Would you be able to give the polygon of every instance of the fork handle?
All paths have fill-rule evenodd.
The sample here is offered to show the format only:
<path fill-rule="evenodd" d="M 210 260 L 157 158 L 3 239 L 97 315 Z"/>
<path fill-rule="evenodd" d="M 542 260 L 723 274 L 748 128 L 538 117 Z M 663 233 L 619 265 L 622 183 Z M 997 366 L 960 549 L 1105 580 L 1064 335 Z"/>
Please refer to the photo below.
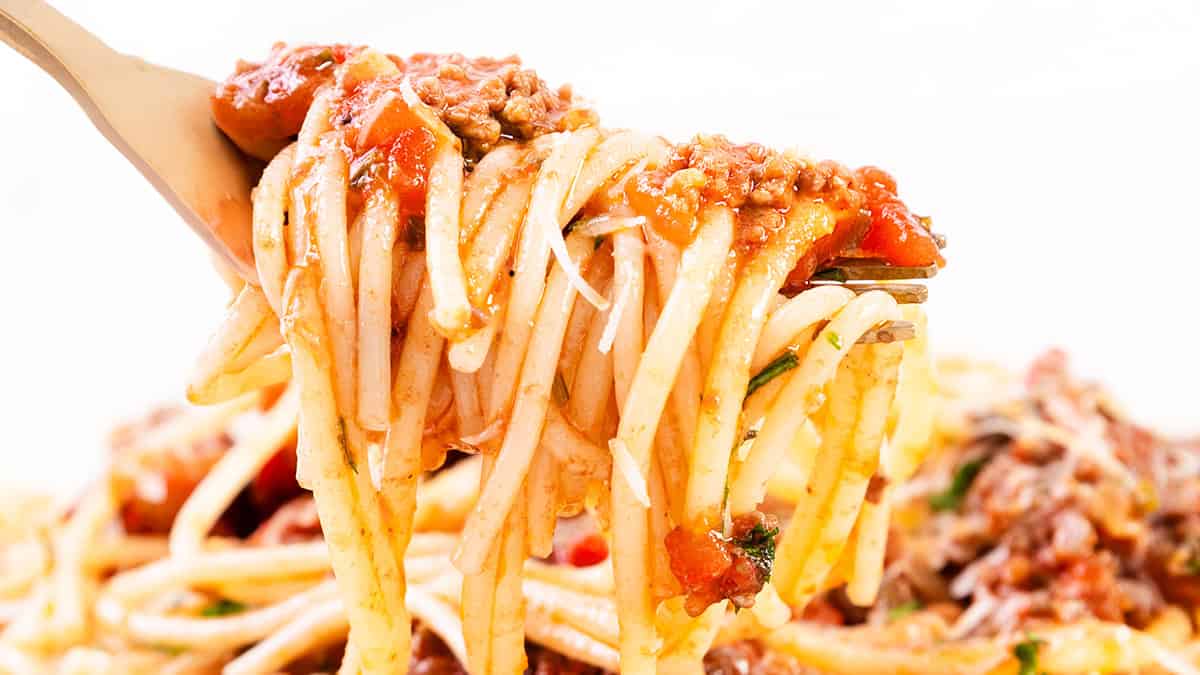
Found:
<path fill-rule="evenodd" d="M 92 72 L 113 65 L 114 61 L 126 58 L 113 50 L 91 33 L 72 21 L 42 0 L 0 0 L 0 40 L 9 45 L 54 78 L 78 103 L 104 133 L 109 134 L 104 116 L 97 106 L 92 94 L 83 84 Z"/>
<path fill-rule="evenodd" d="M 256 277 L 249 235 L 250 206 L 247 200 L 252 182 L 235 149 L 216 130 L 208 116 L 208 96 L 213 84 L 199 77 L 154 66 L 140 59 L 114 51 L 99 39 L 42 0 L 0 0 L 0 39 L 52 76 L 75 100 L 106 139 L 124 155 L 169 202 L 201 239 L 241 276 L 255 284 Z M 184 111 L 164 127 L 154 116 L 165 110 Z M 183 127 L 187 139 L 172 138 Z"/>

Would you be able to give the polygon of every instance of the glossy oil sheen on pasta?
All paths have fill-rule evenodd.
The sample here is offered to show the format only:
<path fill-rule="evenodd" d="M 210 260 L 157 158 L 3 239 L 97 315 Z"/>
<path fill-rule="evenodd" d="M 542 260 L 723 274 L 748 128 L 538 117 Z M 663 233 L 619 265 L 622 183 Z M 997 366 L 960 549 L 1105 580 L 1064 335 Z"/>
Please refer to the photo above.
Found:
<path fill-rule="evenodd" d="M 213 407 L 195 436 L 258 404 L 258 425 L 221 455 L 172 518 L 165 552 L 156 540 L 137 561 L 156 560 L 113 577 L 94 602 L 97 626 L 142 651 L 188 649 L 150 662 L 221 664 L 227 673 L 276 671 L 349 631 L 339 673 L 397 673 L 409 667 L 414 616 L 473 674 L 523 672 L 526 639 L 596 668 L 627 673 L 695 672 L 734 605 L 738 624 L 774 629 L 835 580 L 859 603 L 872 603 L 881 578 L 891 495 L 915 470 L 933 425 L 924 315 L 882 291 L 810 282 L 833 259 L 857 256 L 900 267 L 943 264 L 927 222 L 907 211 L 890 176 L 706 135 L 678 145 L 634 131 L 607 129 L 565 89 L 552 90 L 516 60 L 423 55 L 402 59 L 360 46 L 277 46 L 264 64 L 245 64 L 214 93 L 214 120 L 241 148 L 268 162 L 252 198 L 257 285 L 242 284 L 187 387 L 191 402 Z M 111 521 L 122 490 L 106 483 L 76 507 L 39 601 L 50 619 L 11 625 L 19 644 L 46 647 L 89 643 L 95 631 L 86 602 L 96 567 L 125 569 L 86 550 Z M 312 495 L 324 543 L 252 545 L 215 539 L 213 526 L 291 438 L 296 438 L 295 477 Z M 553 553 L 558 520 L 586 511 L 601 523 L 612 546 L 611 568 L 563 569 L 537 562 Z M 245 610 L 197 618 L 155 602 L 166 591 L 201 588 Z M 805 487 L 786 528 L 759 508 L 783 466 Z M 880 325 L 903 321 L 916 327 L 915 339 L 859 343 Z M 452 450 L 478 455 L 421 484 Z M 450 515 L 455 536 L 413 532 Z"/>

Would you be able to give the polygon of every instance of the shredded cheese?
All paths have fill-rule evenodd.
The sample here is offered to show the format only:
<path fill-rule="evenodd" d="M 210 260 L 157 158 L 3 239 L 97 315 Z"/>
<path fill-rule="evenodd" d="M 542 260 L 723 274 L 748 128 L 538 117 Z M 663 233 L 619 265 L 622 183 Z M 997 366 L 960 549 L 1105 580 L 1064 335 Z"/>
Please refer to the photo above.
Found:
<path fill-rule="evenodd" d="M 612 455 L 614 468 L 619 472 L 628 485 L 634 498 L 645 508 L 649 508 L 650 504 L 647 483 L 628 447 L 624 441 L 619 438 L 614 438 L 609 441 L 609 448 Z"/>

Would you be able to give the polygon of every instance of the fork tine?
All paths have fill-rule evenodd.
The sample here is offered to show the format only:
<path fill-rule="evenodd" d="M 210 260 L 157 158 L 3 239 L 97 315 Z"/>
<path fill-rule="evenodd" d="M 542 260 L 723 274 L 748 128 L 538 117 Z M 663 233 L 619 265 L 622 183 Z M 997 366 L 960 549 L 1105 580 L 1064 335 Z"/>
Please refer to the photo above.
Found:
<path fill-rule="evenodd" d="M 933 278 L 938 270 L 937 265 L 921 266 L 896 266 L 874 259 L 840 258 L 833 261 L 813 276 L 813 280 L 838 281 L 878 281 Z"/>
<path fill-rule="evenodd" d="M 896 301 L 902 304 L 920 304 L 928 301 L 928 289 L 925 285 L 913 284 L 877 284 L 855 283 L 836 284 L 832 283 L 815 283 L 811 286 L 838 285 L 860 294 L 876 290 L 885 292 L 892 296 Z"/>
<path fill-rule="evenodd" d="M 857 342 L 857 344 L 888 343 L 913 339 L 916 335 L 916 327 L 914 323 L 906 321 L 890 321 L 864 333 Z"/>

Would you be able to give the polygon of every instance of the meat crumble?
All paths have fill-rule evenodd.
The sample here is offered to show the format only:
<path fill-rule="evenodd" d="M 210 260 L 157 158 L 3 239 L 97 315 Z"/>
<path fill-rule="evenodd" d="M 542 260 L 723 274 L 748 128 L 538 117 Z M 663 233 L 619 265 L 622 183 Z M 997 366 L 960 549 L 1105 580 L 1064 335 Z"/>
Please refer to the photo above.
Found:
<path fill-rule="evenodd" d="M 553 90 L 532 70 L 522 67 L 519 57 L 511 56 L 502 59 L 468 58 L 460 54 L 418 54 L 400 62 L 415 91 L 422 101 L 438 112 L 443 120 L 464 142 L 464 155 L 469 159 L 477 159 L 506 139 L 528 140 L 544 133 L 564 130 L 568 124 L 575 126 L 590 118 L 590 112 L 576 108 L 574 118 L 568 118 L 568 112 L 572 111 L 574 98 L 569 84 Z"/>
<path fill-rule="evenodd" d="M 894 530 L 889 540 L 887 565 L 878 603 L 870 609 L 853 608 L 835 591 L 823 599 L 847 623 L 884 622 L 899 608 L 938 608 L 949 620 L 954 637 L 1010 635 L 1037 621 L 1064 623 L 1095 619 L 1145 628 L 1170 601 L 1194 605 L 1200 598 L 1200 477 L 1194 469 L 1200 456 L 1200 443 L 1167 440 L 1126 420 L 1098 387 L 1071 378 L 1062 352 L 1050 352 L 1033 365 L 1022 397 L 972 417 L 968 436 L 924 468 L 916 483 L 935 486 L 903 507 L 911 512 L 912 528 Z"/>
<path fill-rule="evenodd" d="M 569 86 L 554 89 L 513 55 L 502 59 L 471 58 L 458 54 L 417 54 L 407 59 L 388 55 L 422 101 L 431 107 L 462 141 L 464 153 L 468 160 L 476 159 L 506 139 L 523 140 L 593 121 L 592 113 L 578 105 Z M 268 161 L 298 134 L 316 91 L 335 80 L 335 68 L 364 49 L 345 45 L 291 45 L 276 43 L 263 63 L 239 62 L 234 75 L 218 85 L 211 99 L 214 121 L 245 153 Z"/>

